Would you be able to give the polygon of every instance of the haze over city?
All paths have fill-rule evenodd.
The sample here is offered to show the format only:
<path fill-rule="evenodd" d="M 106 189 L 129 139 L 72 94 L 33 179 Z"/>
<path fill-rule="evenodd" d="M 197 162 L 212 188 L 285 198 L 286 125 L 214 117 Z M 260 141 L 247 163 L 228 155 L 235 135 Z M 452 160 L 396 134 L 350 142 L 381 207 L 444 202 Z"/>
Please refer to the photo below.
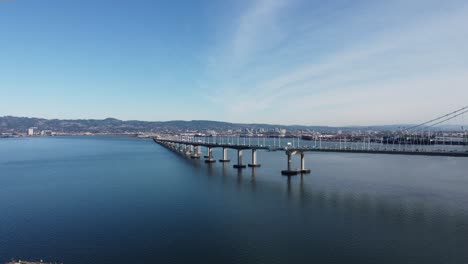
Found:
<path fill-rule="evenodd" d="M 305 1 L 298 0 L 256 1 L 107 1 L 14 0 L 0 2 L 0 30 L 5 37 L 0 45 L 0 93 L 0 115 L 7 115 L 52 118 L 101 118 L 113 117 L 126 120 L 186 120 L 199 119 L 246 123 L 297 124 L 312 125 L 374 125 L 404 123 L 418 123 L 465 105 L 468 79 L 468 3 L 464 1 Z"/>

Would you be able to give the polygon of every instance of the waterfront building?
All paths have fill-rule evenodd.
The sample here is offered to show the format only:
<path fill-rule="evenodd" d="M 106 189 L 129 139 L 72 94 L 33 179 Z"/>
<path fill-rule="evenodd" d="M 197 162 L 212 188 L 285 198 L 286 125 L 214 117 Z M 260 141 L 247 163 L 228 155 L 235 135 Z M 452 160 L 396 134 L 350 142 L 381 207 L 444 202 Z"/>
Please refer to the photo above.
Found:
<path fill-rule="evenodd" d="M 53 130 L 42 130 L 41 132 L 41 136 L 52 136 L 55 134 L 51 131 Z"/>

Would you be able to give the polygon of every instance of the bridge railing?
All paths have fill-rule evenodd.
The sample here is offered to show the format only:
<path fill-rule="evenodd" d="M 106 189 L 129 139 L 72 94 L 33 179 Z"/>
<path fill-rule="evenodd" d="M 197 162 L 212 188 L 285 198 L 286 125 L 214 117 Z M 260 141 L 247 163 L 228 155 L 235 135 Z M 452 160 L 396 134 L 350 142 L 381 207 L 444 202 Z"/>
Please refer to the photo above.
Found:
<path fill-rule="evenodd" d="M 158 138 L 161 140 L 184 144 L 203 145 L 220 146 L 240 147 L 264 149 L 271 151 L 278 150 L 285 150 L 289 148 L 300 149 L 306 151 L 335 150 L 341 152 L 363 151 L 370 152 L 396 152 L 401 153 L 406 152 L 415 153 L 419 152 L 424 153 L 439 153 L 462 152 L 468 152 L 468 148 L 463 147 L 459 148 L 447 148 L 447 146 L 436 148 L 436 145 L 423 145 L 395 144 L 387 144 L 371 142 L 370 139 L 362 142 L 356 142 L 336 141 L 332 142 L 328 141 L 324 142 L 316 142 L 308 144 L 303 142 L 297 142 L 297 144 L 281 144 L 279 138 L 277 143 L 267 143 L 263 137 L 262 144 L 258 144 L 261 140 L 257 137 L 256 139 L 235 137 L 223 137 L 201 138 L 189 136 L 165 136 Z"/>

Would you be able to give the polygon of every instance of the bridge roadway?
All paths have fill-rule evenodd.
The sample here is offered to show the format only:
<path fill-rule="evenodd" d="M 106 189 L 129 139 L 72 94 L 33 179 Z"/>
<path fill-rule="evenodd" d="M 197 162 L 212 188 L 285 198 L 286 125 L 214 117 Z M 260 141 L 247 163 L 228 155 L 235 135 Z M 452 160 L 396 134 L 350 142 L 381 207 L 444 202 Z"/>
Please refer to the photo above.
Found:
<path fill-rule="evenodd" d="M 247 165 L 250 167 L 258 167 L 261 165 L 257 163 L 256 150 L 279 151 L 285 151 L 287 158 L 287 169 L 280 172 L 284 175 L 295 175 L 303 173 L 310 173 L 310 170 L 305 168 L 305 161 L 304 152 L 311 152 L 357 153 L 368 154 L 410 155 L 431 156 L 466 157 L 468 157 L 468 151 L 438 151 L 416 150 L 396 150 L 374 149 L 370 148 L 366 149 L 334 148 L 330 148 L 322 147 L 322 148 L 306 146 L 302 147 L 286 146 L 273 146 L 250 144 L 239 144 L 212 142 L 206 142 L 199 140 L 163 139 L 155 137 L 153 141 L 170 149 L 184 154 L 193 158 L 201 158 L 201 147 L 207 147 L 207 153 L 205 163 L 211 163 L 215 162 L 212 153 L 212 148 L 223 148 L 223 157 L 218 161 L 223 162 L 227 162 L 231 161 L 227 157 L 227 149 L 233 149 L 237 150 L 237 163 L 232 167 L 239 169 L 246 168 L 242 161 L 243 150 L 252 150 L 252 161 Z M 292 156 L 298 154 L 301 156 L 300 169 L 291 169 L 291 160 Z"/>

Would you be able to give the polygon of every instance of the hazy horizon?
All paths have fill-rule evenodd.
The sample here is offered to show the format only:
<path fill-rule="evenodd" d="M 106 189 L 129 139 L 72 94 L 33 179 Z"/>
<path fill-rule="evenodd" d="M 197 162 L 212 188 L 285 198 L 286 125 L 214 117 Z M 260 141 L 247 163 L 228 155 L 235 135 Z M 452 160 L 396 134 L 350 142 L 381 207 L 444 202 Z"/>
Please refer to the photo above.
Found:
<path fill-rule="evenodd" d="M 150 120 L 130 119 L 126 120 L 113 117 L 99 118 L 47 118 L 31 116 L 21 116 L 3 115 L 5 116 L 0 116 L 0 118 L 4 117 L 27 118 L 33 118 L 51 120 L 96 120 L 101 121 L 107 119 L 114 119 L 125 122 L 137 121 L 140 122 L 186 122 L 201 121 L 216 122 L 236 124 L 247 125 L 256 125 L 289 126 L 295 126 L 318 127 L 333 127 L 337 128 L 358 127 L 382 127 L 386 126 L 395 127 L 400 126 L 403 128 L 406 126 L 412 126 L 420 123 L 390 124 L 386 124 L 374 125 L 370 124 L 364 125 L 339 125 L 335 126 L 316 124 L 293 124 L 271 123 L 263 123 L 259 122 L 253 123 L 246 123 L 232 122 L 221 120 L 198 119 L 186 120 L 181 119 L 167 120 Z M 450 123 L 448 124 L 442 124 L 435 126 L 438 127 L 464 126 L 468 126 L 468 123 Z"/>

